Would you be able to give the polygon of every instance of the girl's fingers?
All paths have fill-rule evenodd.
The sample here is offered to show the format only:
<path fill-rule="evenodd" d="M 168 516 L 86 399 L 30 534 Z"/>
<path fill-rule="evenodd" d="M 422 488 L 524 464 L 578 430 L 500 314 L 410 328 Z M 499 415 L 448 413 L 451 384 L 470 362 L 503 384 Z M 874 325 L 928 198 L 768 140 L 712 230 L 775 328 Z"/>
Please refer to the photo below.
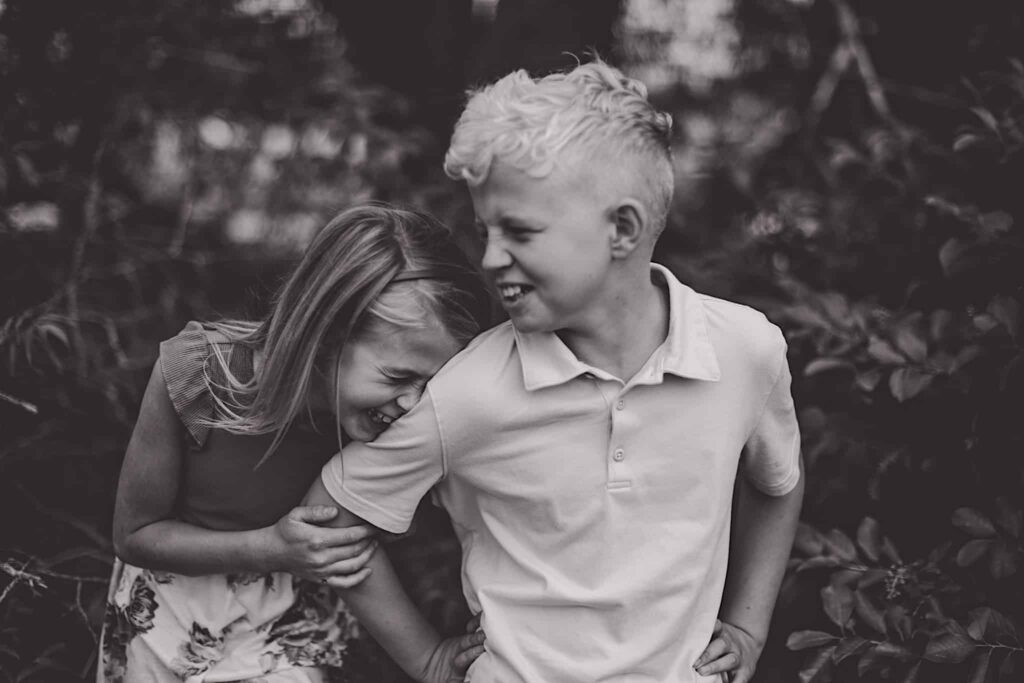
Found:
<path fill-rule="evenodd" d="M 374 539 L 365 539 L 356 543 L 331 548 L 325 551 L 321 555 L 322 559 L 322 565 L 326 567 L 333 565 L 344 560 L 350 560 L 362 556 L 368 549 L 376 547 L 377 541 Z"/>
<path fill-rule="evenodd" d="M 331 547 L 346 545 L 369 538 L 375 534 L 374 527 L 367 525 L 358 525 L 350 527 L 321 529 L 321 533 L 324 534 L 324 546 Z"/>
<path fill-rule="evenodd" d="M 709 662 L 717 659 L 727 652 L 729 648 L 725 640 L 721 638 L 714 638 L 704 651 L 698 658 L 694 664 L 694 668 L 699 668 Z"/>
<path fill-rule="evenodd" d="M 453 658 L 453 667 L 459 674 L 465 674 L 471 664 L 480 656 L 484 653 L 485 649 L 483 645 L 477 645 L 467 650 L 463 650 Z"/>
<path fill-rule="evenodd" d="M 752 677 L 753 672 L 745 668 L 740 668 L 735 671 L 731 680 L 730 683 L 749 683 Z"/>
<path fill-rule="evenodd" d="M 465 630 L 470 633 L 476 631 L 480 628 L 481 618 L 480 614 L 476 614 L 467 622 Z"/>
<path fill-rule="evenodd" d="M 320 572 L 321 576 L 331 576 L 352 574 L 362 569 L 372 556 L 377 547 L 376 543 L 370 543 L 358 554 L 352 557 L 334 562 L 321 569 Z"/>
<path fill-rule="evenodd" d="M 337 589 L 346 589 L 351 588 L 359 584 L 369 576 L 371 572 L 371 568 L 364 568 L 354 573 L 330 577 L 321 581 L 323 583 Z"/>
<path fill-rule="evenodd" d="M 729 671 L 736 669 L 740 665 L 740 660 L 737 654 L 730 652 L 714 660 L 697 668 L 697 672 L 703 676 L 707 676 Z"/>
<path fill-rule="evenodd" d="M 713 635 L 717 635 L 721 632 L 722 628 L 722 622 L 720 619 L 716 619 L 713 631 Z"/>

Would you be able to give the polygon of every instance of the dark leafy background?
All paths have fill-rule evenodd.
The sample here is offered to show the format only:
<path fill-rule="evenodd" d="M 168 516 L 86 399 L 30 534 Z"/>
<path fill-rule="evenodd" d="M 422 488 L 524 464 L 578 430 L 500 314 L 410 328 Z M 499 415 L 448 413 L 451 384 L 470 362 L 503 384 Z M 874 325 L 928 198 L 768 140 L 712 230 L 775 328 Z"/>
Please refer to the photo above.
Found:
<path fill-rule="evenodd" d="M 521 66 L 542 74 L 593 48 L 647 83 L 655 100 L 675 115 L 678 188 L 672 221 L 657 256 L 696 288 L 759 306 L 787 332 L 809 480 L 802 524 L 758 676 L 759 681 L 1019 681 L 1024 671 L 1021 579 L 1024 405 L 1021 305 L 1024 281 L 1024 12 L 1018 3 L 851 0 L 379 0 L 102 1 L 0 0 L 0 520 L 0 676 L 12 681 L 65 681 L 91 677 L 111 552 L 109 532 L 117 470 L 156 345 L 192 318 L 259 314 L 289 263 L 332 211 L 372 198 L 425 207 L 455 227 L 473 252 L 468 197 L 440 173 L 440 160 L 465 87 Z M 442 515 L 425 507 L 417 535 L 394 548 L 411 592 L 441 630 L 457 632 L 467 614 L 458 592 L 457 547 Z M 404 680 L 369 641 L 339 681 Z"/>

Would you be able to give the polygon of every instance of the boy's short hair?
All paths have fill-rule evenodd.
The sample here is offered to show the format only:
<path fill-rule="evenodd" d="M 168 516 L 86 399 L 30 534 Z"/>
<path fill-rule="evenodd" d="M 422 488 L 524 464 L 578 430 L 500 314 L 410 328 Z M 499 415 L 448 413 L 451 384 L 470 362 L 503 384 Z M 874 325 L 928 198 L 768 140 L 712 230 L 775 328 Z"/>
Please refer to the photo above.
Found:
<path fill-rule="evenodd" d="M 522 70 L 511 73 L 492 84 L 472 92 L 463 113 L 456 125 L 445 161 L 445 170 L 449 177 L 475 186 L 485 181 L 496 157 L 533 177 L 544 178 L 552 171 L 557 157 L 567 151 L 585 154 L 599 149 L 612 154 L 620 164 L 624 156 L 635 158 L 634 171 L 643 175 L 641 183 L 658 231 L 664 226 L 674 186 L 670 144 L 672 116 L 654 108 L 648 100 L 646 86 L 597 59 L 565 73 L 557 73 L 535 79 Z"/>

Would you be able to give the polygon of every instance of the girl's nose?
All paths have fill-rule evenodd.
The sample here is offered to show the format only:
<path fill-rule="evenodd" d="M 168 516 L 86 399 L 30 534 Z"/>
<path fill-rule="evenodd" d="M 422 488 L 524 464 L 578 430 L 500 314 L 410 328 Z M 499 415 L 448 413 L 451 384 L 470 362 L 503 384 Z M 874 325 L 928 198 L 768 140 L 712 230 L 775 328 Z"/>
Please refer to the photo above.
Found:
<path fill-rule="evenodd" d="M 512 261 L 511 256 L 503 247 L 500 239 L 489 239 L 486 244 L 484 253 L 481 262 L 481 266 L 484 270 L 491 271 L 497 270 L 511 265 Z"/>
<path fill-rule="evenodd" d="M 408 412 L 417 402 L 422 392 L 420 388 L 410 388 L 401 394 L 396 398 L 396 402 L 403 413 Z"/>

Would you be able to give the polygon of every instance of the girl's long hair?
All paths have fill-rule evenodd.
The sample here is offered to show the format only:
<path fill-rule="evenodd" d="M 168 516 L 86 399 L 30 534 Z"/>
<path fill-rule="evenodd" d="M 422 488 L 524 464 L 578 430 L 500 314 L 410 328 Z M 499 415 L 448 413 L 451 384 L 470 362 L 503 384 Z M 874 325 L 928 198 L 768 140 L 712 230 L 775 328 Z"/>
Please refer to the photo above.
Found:
<path fill-rule="evenodd" d="M 424 213 L 374 204 L 350 209 L 336 216 L 319 232 L 275 298 L 269 316 L 261 322 L 227 320 L 211 324 L 230 344 L 245 346 L 260 354 L 261 364 L 250 380 L 242 382 L 231 370 L 220 345 L 214 343 L 206 378 L 215 402 L 215 413 L 208 426 L 246 435 L 275 433 L 264 459 L 277 448 L 289 427 L 306 407 L 315 376 L 336 378 L 335 368 L 327 367 L 346 341 L 359 335 L 375 320 L 401 326 L 423 326 L 436 318 L 458 343 L 465 344 L 483 328 L 491 306 L 481 280 L 444 226 Z M 394 276 L 407 270 L 436 270 L 440 277 L 393 283 Z"/>

